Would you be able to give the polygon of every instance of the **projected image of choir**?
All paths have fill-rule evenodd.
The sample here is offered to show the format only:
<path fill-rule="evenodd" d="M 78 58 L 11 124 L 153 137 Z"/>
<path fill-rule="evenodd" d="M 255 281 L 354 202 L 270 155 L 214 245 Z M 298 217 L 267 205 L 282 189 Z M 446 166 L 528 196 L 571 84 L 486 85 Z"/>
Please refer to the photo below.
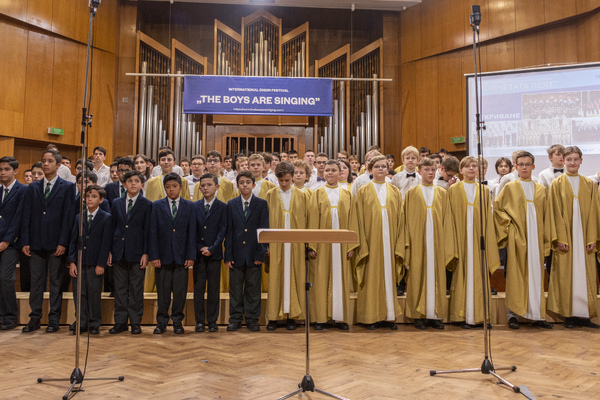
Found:
<path fill-rule="evenodd" d="M 600 91 L 592 91 L 584 93 L 583 100 L 583 115 L 581 116 L 588 117 L 596 117 L 600 116 Z"/>
<path fill-rule="evenodd" d="M 524 94 L 522 97 L 522 113 L 524 119 L 541 119 L 564 118 L 574 118 L 582 116 L 581 92 L 573 92 L 571 93 L 550 93 Z"/>
<path fill-rule="evenodd" d="M 519 121 L 495 121 L 486 123 L 486 129 L 483 135 L 483 142 L 486 147 L 491 148 L 499 148 L 516 146 L 520 125 Z"/>
<path fill-rule="evenodd" d="M 0 246 L 0 255 L 11 261 L 10 269 L 29 267 L 29 275 L 21 275 L 21 290 L 28 289 L 31 312 L 23 333 L 39 330 L 44 310 L 49 310 L 47 332 L 59 331 L 62 293 L 82 278 L 81 329 L 97 335 L 102 331 L 102 291 L 114 292 L 114 324 L 108 334 L 141 334 L 145 292 L 157 291 L 156 335 L 166 333 L 170 322 L 176 335 L 184 332 L 188 279 L 193 279 L 195 332 L 217 332 L 222 292 L 229 294 L 229 331 L 260 331 L 259 318 L 266 315 L 268 331 L 296 329 L 297 324 L 310 323 L 319 331 L 329 328 L 348 330 L 351 320 L 370 330 L 395 329 L 401 314 L 418 329 L 444 329 L 447 320 L 467 330 L 485 323 L 481 306 L 482 296 L 492 296 L 496 292 L 482 281 L 478 239 L 480 235 L 479 208 L 483 206 L 488 271 L 491 275 L 500 266 L 506 267 L 506 299 L 508 327 L 516 330 L 524 320 L 543 330 L 554 327 L 546 319 L 546 310 L 552 311 L 569 328 L 582 327 L 600 328 L 590 320 L 597 316 L 596 303 L 600 209 L 597 174 L 589 179 L 578 174 L 584 155 L 578 147 L 553 144 L 547 148 L 548 160 L 518 149 L 488 170 L 486 160 L 468 156 L 460 160 L 442 148 L 437 155 L 425 147 L 406 146 L 396 167 L 379 147 L 371 146 L 365 154 L 337 153 L 337 159 L 307 149 L 300 158 L 297 151 L 223 155 L 217 150 L 177 161 L 169 146 L 160 147 L 156 163 L 141 154 L 115 158 L 116 181 L 110 182 L 110 167 L 104 164 L 105 149 L 97 147 L 89 160 L 77 160 L 75 167 L 89 171 L 84 188 L 75 185 L 69 161 L 51 144 L 32 168 L 34 179 L 23 184 L 16 181 L 20 162 L 12 157 L 0 157 L 1 232 L 9 246 Z M 358 232 L 358 243 L 347 245 L 269 245 L 257 242 L 257 230 L 266 228 L 350 229 Z M 561 119 L 527 120 L 517 145 L 542 145 L 559 138 L 570 143 L 569 131 Z M 19 326 L 15 283 L 0 285 L 4 306 L 0 331 Z M 515 121 L 490 123 L 493 146 L 515 146 L 512 137 L 519 126 Z M 306 322 L 303 298 L 305 269 L 314 281 L 310 314 L 316 319 Z M 577 136 L 600 132 L 600 119 L 575 121 Z M 77 264 L 78 218 L 84 220 L 84 263 L 80 277 Z M 49 309 L 43 308 L 47 264 L 51 271 Z M 351 317 L 350 298 L 354 291 L 356 318 Z M 546 303 L 544 270 L 550 275 Z M 82 216 L 77 205 L 82 196 L 85 202 Z M 267 293 L 266 308 L 261 302 L 262 293 Z M 397 296 L 406 297 L 403 310 Z M 479 162 L 485 179 L 480 182 Z"/>
<path fill-rule="evenodd" d="M 587 119 L 583 120 L 576 120 L 572 121 L 572 135 L 574 144 L 581 144 L 600 143 L 600 119 Z"/>

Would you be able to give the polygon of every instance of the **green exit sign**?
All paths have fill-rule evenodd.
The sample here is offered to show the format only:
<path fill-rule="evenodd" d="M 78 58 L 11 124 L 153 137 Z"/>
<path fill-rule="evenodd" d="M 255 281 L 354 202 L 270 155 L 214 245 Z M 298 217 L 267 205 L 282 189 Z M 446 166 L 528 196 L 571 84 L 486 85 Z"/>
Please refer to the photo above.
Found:
<path fill-rule="evenodd" d="M 48 128 L 48 134 L 57 135 L 64 135 L 64 129 L 57 128 L 53 128 L 52 127 Z"/>
<path fill-rule="evenodd" d="M 451 138 L 451 142 L 452 144 L 456 144 L 465 143 L 465 137 L 461 136 L 459 137 L 453 137 Z"/>

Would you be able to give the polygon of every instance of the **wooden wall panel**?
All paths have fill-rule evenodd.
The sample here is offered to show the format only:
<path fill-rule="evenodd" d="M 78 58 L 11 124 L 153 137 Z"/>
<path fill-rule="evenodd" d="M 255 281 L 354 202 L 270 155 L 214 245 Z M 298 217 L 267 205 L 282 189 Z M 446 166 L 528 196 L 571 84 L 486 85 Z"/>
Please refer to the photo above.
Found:
<path fill-rule="evenodd" d="M 50 127 L 51 115 L 52 81 L 53 75 L 54 53 L 54 45 L 55 39 L 42 34 L 30 31 L 28 39 L 27 54 L 26 83 L 25 94 L 24 137 L 39 140 L 47 140 L 47 128 Z"/>
<path fill-rule="evenodd" d="M 15 139 L 10 137 L 0 137 L 0 157 L 9 156 L 14 156 L 14 145 Z"/>
<path fill-rule="evenodd" d="M 118 30 L 115 21 L 118 21 L 118 0 L 104 0 L 98 10 L 95 22 L 95 31 L 94 46 L 101 49 L 109 52 L 116 53 L 117 43 L 117 38 Z"/>
<path fill-rule="evenodd" d="M 489 0 L 488 4 L 489 26 L 489 34 L 491 38 L 493 38 L 509 34 L 515 32 L 516 28 L 515 9 L 515 0 Z"/>
<path fill-rule="evenodd" d="M 563 26 L 559 26 L 553 29 L 549 30 L 545 33 L 545 57 L 544 62 L 553 64 L 556 63 L 572 63 L 577 62 L 577 30 L 576 25 L 572 24 Z"/>
<path fill-rule="evenodd" d="M 52 27 L 53 0 L 33 0 L 27 0 L 27 13 L 26 22 L 49 31 Z M 55 2 L 60 0 L 54 0 Z"/>
<path fill-rule="evenodd" d="M 53 7 L 52 20 L 52 32 L 71 38 L 75 36 L 76 8 L 73 0 L 64 1 L 56 1 L 52 2 Z"/>
<path fill-rule="evenodd" d="M 547 23 L 566 18 L 570 17 L 576 14 L 576 1 L 552 0 L 544 0 L 545 10 L 545 22 Z"/>
<path fill-rule="evenodd" d="M 576 10 L 578 14 L 580 14 L 586 12 L 591 11 L 599 7 L 600 7 L 600 0 L 576 0 Z"/>
<path fill-rule="evenodd" d="M 400 37 L 401 43 L 401 62 L 408 62 L 420 58 L 421 54 L 420 45 L 421 41 L 420 6 L 413 6 L 402 12 L 401 13 L 401 19 L 400 23 L 401 29 L 401 33 Z"/>
<path fill-rule="evenodd" d="M 447 51 L 461 47 L 465 45 L 465 37 L 464 32 L 469 22 L 468 15 L 465 14 L 464 9 L 453 2 L 445 2 L 440 3 L 439 5 L 442 16 L 441 28 L 442 40 L 442 51 Z"/>
<path fill-rule="evenodd" d="M 511 38 L 511 40 L 504 41 L 486 45 L 487 66 L 485 71 L 497 71 L 513 69 L 515 65 L 514 58 L 514 42 Z"/>
<path fill-rule="evenodd" d="M 14 145 L 14 156 L 19 162 L 19 172 L 17 175 L 17 179 L 21 182 L 23 182 L 23 172 L 28 169 L 36 162 L 40 161 L 42 154 L 46 147 L 47 143 L 45 142 L 38 142 L 20 139 L 16 139 Z M 75 171 L 74 166 L 76 161 L 79 157 L 80 151 L 78 147 L 74 146 L 59 145 L 58 148 L 60 153 L 69 157 L 72 161 L 72 173 Z"/>
<path fill-rule="evenodd" d="M 401 96 L 402 100 L 401 111 L 402 124 L 401 122 L 402 136 L 402 149 L 412 143 L 416 143 L 417 132 L 416 127 L 416 89 L 416 62 L 410 62 L 412 63 L 403 64 L 401 74 Z M 401 153 L 401 149 L 391 149 L 397 154 Z"/>
<path fill-rule="evenodd" d="M 81 118 L 80 106 L 76 103 L 78 86 L 77 81 L 79 64 L 78 63 L 78 48 L 82 46 L 71 41 L 56 39 L 54 49 L 54 64 L 52 80 L 53 89 L 51 95 L 51 117 L 49 126 L 64 129 L 66 135 L 62 136 L 48 136 L 58 143 L 75 144 L 74 139 L 77 135 L 77 128 L 81 125 L 77 123 Z"/>
<path fill-rule="evenodd" d="M 416 126 L 417 140 L 413 145 L 417 147 L 426 146 L 430 148 L 438 148 L 438 103 L 439 99 L 438 84 L 438 57 L 419 60 L 416 64 L 416 111 L 415 115 L 416 119 Z"/>
<path fill-rule="evenodd" d="M 543 63 L 545 50 L 545 46 L 544 33 L 536 32 L 528 35 L 521 36 L 514 38 L 514 64 L 515 68 L 527 68 L 541 65 Z"/>
<path fill-rule="evenodd" d="M 577 26 L 577 58 L 578 62 L 585 62 L 600 61 L 600 43 L 598 39 L 600 36 L 600 13 L 595 13 L 584 18 Z"/>
<path fill-rule="evenodd" d="M 401 125 L 401 116 L 400 112 L 401 106 L 400 56 L 400 17 L 399 13 L 386 13 L 383 17 L 383 70 L 382 77 L 394 79 L 392 82 L 383 82 L 381 85 L 385 99 L 381 104 L 383 108 L 383 119 L 382 123 L 383 133 L 383 147 L 386 149 L 400 149 L 402 144 Z M 399 151 L 394 156 L 399 157 Z"/>
<path fill-rule="evenodd" d="M 420 8 L 421 14 L 420 34 L 421 42 L 421 57 L 425 57 L 442 52 L 442 10 L 440 6 L 443 0 L 429 0 L 429 1 L 422 3 Z"/>
<path fill-rule="evenodd" d="M 464 77 L 462 73 L 462 56 L 459 52 L 454 52 L 438 56 L 438 80 L 439 84 L 437 89 L 439 93 L 438 126 L 438 146 L 431 151 L 436 151 L 440 146 L 449 150 L 452 146 L 450 142 L 450 137 L 463 136 L 462 97 L 462 92 L 464 92 Z"/>
<path fill-rule="evenodd" d="M 5 77 L 10 77 L 10 79 L 0 79 L 0 112 L 0 134 L 4 135 L 21 137 L 23 132 L 25 97 L 27 43 L 28 32 L 22 28 L 0 21 L 0 37 L 7 39 L 0 40 L 0 59 L 3 60 L 0 64 L 0 76 Z"/>
<path fill-rule="evenodd" d="M 27 2 L 22 0 L 4 0 L 0 2 L 0 14 L 4 14 L 13 18 L 20 20 L 25 20 L 27 13 Z"/>
<path fill-rule="evenodd" d="M 544 14 L 545 10 L 543 1 L 518 1 L 514 2 L 515 10 L 516 32 L 544 24 L 545 20 Z"/>

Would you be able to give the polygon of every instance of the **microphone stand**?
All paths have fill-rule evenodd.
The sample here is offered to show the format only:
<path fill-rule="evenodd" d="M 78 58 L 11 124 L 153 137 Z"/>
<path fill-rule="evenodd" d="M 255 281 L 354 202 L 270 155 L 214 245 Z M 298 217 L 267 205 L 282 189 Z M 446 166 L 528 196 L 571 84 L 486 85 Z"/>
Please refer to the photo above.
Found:
<path fill-rule="evenodd" d="M 94 19 L 101 0 L 89 0 L 90 13 L 87 48 L 86 70 L 82 114 L 81 148 L 83 161 L 82 165 L 80 193 L 79 210 L 78 256 L 77 265 L 77 276 L 76 323 L 75 332 L 76 336 L 75 359 L 75 367 L 69 378 L 37 378 L 38 383 L 53 381 L 69 381 L 71 385 L 62 399 L 68 400 L 70 395 L 82 391 L 81 386 L 85 377 L 80 368 L 80 343 L 81 309 L 82 269 L 83 263 L 83 216 L 85 200 L 84 190 L 87 174 L 87 169 L 85 165 L 85 160 L 87 140 L 87 130 L 91 125 L 93 115 L 87 115 L 87 107 L 88 75 L 90 67 L 90 57 L 92 36 Z M 85 378 L 88 380 L 113 380 L 124 381 L 124 376 L 108 377 Z M 78 383 L 80 386 L 75 388 Z"/>
<path fill-rule="evenodd" d="M 497 374 L 497 370 L 506 370 L 515 371 L 517 366 L 503 367 L 495 367 L 492 361 L 490 344 L 491 340 L 490 331 L 491 327 L 490 322 L 490 313 L 488 301 L 488 294 L 490 290 L 489 274 L 486 261 L 485 232 L 483 204 L 483 184 L 480 183 L 484 181 L 483 167 L 482 129 L 485 129 L 484 123 L 481 119 L 481 114 L 482 108 L 480 103 L 478 78 L 479 78 L 477 50 L 479 34 L 479 25 L 481 21 L 481 15 L 479 10 L 479 6 L 473 6 L 473 14 L 470 15 L 470 25 L 473 31 L 474 73 L 476 108 L 476 128 L 477 134 L 478 156 L 479 186 L 478 184 L 479 198 L 480 226 L 480 258 L 483 289 L 483 299 L 484 321 L 483 325 L 484 331 L 484 359 L 480 368 L 439 371 L 434 370 L 430 370 L 430 376 L 444 374 L 474 372 L 478 372 L 491 375 L 498 379 L 498 383 L 506 385 L 516 393 L 521 393 L 521 388 L 512 384 Z"/>

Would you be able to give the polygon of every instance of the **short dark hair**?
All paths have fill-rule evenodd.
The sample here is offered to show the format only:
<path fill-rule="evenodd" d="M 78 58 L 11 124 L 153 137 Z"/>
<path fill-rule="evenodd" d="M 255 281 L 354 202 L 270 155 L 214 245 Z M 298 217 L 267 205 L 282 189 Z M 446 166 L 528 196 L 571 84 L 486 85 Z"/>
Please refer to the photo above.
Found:
<path fill-rule="evenodd" d="M 498 158 L 495 164 L 495 169 L 496 173 L 500 173 L 498 171 L 498 169 L 502 162 L 506 163 L 511 171 L 513 167 L 512 162 L 509 158 L 505 157 L 501 157 L 499 158 Z"/>
<path fill-rule="evenodd" d="M 516 156 L 516 160 L 518 163 L 519 158 L 523 158 L 528 157 L 531 159 L 533 164 L 535 164 L 535 158 L 532 153 L 531 153 L 527 151 L 519 151 L 519 152 Z"/>
<path fill-rule="evenodd" d="M 394 155 L 390 154 L 386 154 L 385 156 L 387 160 L 391 159 L 395 161 L 395 159 Z"/>
<path fill-rule="evenodd" d="M 91 170 L 87 170 L 89 171 L 86 171 L 86 178 L 87 178 L 94 184 L 96 184 L 98 180 L 98 178 L 96 174 Z M 78 181 L 81 177 L 83 174 L 83 170 L 76 175 L 76 181 Z"/>
<path fill-rule="evenodd" d="M 288 156 L 291 155 L 295 154 L 298 155 L 298 152 L 296 150 L 292 149 L 287 152 Z"/>
<path fill-rule="evenodd" d="M 176 181 L 181 187 L 182 183 L 182 180 L 180 176 L 176 173 L 171 172 L 171 173 L 166 174 L 163 181 L 163 186 L 166 185 L 167 182 L 172 181 Z M 162 150 L 165 151 L 169 151 L 167 150 Z"/>
<path fill-rule="evenodd" d="M 341 172 L 341 168 L 340 163 L 338 160 L 330 159 L 325 163 L 325 166 L 330 165 L 336 165 L 339 171 Z"/>
<path fill-rule="evenodd" d="M 440 153 L 449 154 L 448 150 L 444 149 L 446 148 L 443 148 L 439 149 L 439 150 L 437 154 L 442 154 Z"/>
<path fill-rule="evenodd" d="M 93 162 L 88 159 L 85 159 L 85 165 L 87 169 L 92 170 L 93 170 L 94 166 Z M 75 165 L 76 166 L 82 164 L 82 159 L 78 159 Z"/>
<path fill-rule="evenodd" d="M 428 156 L 428 158 L 435 160 L 436 159 L 441 163 L 443 161 L 442 157 L 438 154 L 437 153 L 433 153 Z"/>
<path fill-rule="evenodd" d="M 316 153 L 311 149 L 306 149 L 308 150 L 305 150 L 304 154 L 308 153 L 309 152 L 314 153 L 312 154 Z"/>
<path fill-rule="evenodd" d="M 97 152 L 95 151 L 99 151 L 102 152 L 105 157 L 107 152 L 105 148 L 101 146 L 98 146 L 93 149 L 93 153 Z"/>
<path fill-rule="evenodd" d="M 227 155 L 224 157 L 224 161 L 231 160 L 233 160 L 233 156 L 229 155 Z"/>
<path fill-rule="evenodd" d="M 41 162 L 37 162 L 33 164 L 31 168 L 33 170 L 35 168 L 37 168 L 42 169 L 42 165 Z"/>
<path fill-rule="evenodd" d="M 444 158 L 444 159 L 442 163 L 442 166 L 446 172 L 450 171 L 451 172 L 457 173 L 459 172 L 460 162 L 455 156 L 449 155 Z"/>
<path fill-rule="evenodd" d="M 204 179 L 211 179 L 214 181 L 215 185 L 217 185 L 219 184 L 218 177 L 214 175 L 209 173 L 204 173 L 200 178 L 200 182 Z"/>
<path fill-rule="evenodd" d="M 143 174 L 140 171 L 136 170 L 130 170 L 125 173 L 123 180 L 123 182 L 125 182 L 129 179 L 134 176 L 138 176 L 141 181 L 142 185 L 145 181 L 145 178 Z"/>
<path fill-rule="evenodd" d="M 70 157 L 69 157 L 65 155 L 63 155 L 62 158 L 62 160 L 68 160 L 70 163 L 71 161 Z"/>
<path fill-rule="evenodd" d="M 420 170 L 422 167 L 426 167 L 435 166 L 435 162 L 433 158 L 427 157 L 425 157 L 420 160 L 418 166 Z"/>
<path fill-rule="evenodd" d="M 208 152 L 206 158 L 207 156 L 207 159 L 211 157 L 220 159 L 219 160 L 219 162 L 222 162 L 223 160 L 221 153 L 215 150 L 212 150 Z"/>
<path fill-rule="evenodd" d="M 105 197 L 106 199 L 106 193 L 105 189 L 101 187 L 102 186 L 96 184 L 92 184 L 92 185 L 87 186 L 84 193 L 84 197 L 92 190 L 96 190 L 99 194 L 100 198 L 104 199 Z"/>
<path fill-rule="evenodd" d="M 115 160 L 115 161 L 117 164 L 117 166 L 122 165 L 126 165 L 130 167 L 133 170 L 135 166 L 134 160 L 129 157 L 120 157 Z"/>
<path fill-rule="evenodd" d="M 323 152 L 321 152 L 317 154 L 315 158 L 322 157 L 329 158 L 327 154 Z"/>
<path fill-rule="evenodd" d="M 5 156 L 1 158 L 0 159 L 0 163 L 8 163 L 13 170 L 14 170 L 18 169 L 19 165 L 19 162 L 13 157 L 9 156 Z"/>
<path fill-rule="evenodd" d="M 29 172 L 33 172 L 32 171 L 31 169 L 26 169 L 24 172 L 24 174 L 25 174 Z"/>
<path fill-rule="evenodd" d="M 275 157 L 280 158 L 280 153 L 278 152 L 272 152 L 272 156 Z"/>
<path fill-rule="evenodd" d="M 251 179 L 253 184 L 255 183 L 255 178 L 253 174 L 248 170 L 246 170 L 238 173 L 236 177 L 236 184 L 240 185 L 239 184 L 239 182 L 240 178 L 244 177 L 249 178 Z"/>
<path fill-rule="evenodd" d="M 202 160 L 204 164 L 206 164 L 206 160 L 205 157 L 199 154 L 195 154 L 197 155 L 192 156 L 191 160 L 192 162 L 197 159 L 198 159 Z"/>
<path fill-rule="evenodd" d="M 160 151 L 158 156 L 159 160 L 164 157 L 171 155 L 172 155 L 175 159 L 173 151 L 169 149 L 164 149 Z M 155 165 L 154 163 L 153 165 Z"/>
<path fill-rule="evenodd" d="M 110 168 L 115 167 L 119 166 L 118 165 L 117 160 L 113 161 L 109 166 Z"/>
<path fill-rule="evenodd" d="M 347 180 L 348 183 L 352 183 L 354 179 L 354 176 L 353 176 L 351 167 L 348 161 L 343 159 L 339 160 L 338 159 L 341 167 L 341 163 L 344 163 L 348 169 L 349 171 L 348 177 Z"/>
<path fill-rule="evenodd" d="M 431 153 L 431 150 L 428 148 L 424 146 L 419 149 L 419 153 L 423 153 L 428 152 L 426 153 Z"/>
<path fill-rule="evenodd" d="M 291 162 L 287 161 L 283 161 L 278 164 L 275 170 L 275 174 L 277 178 L 281 178 L 289 174 L 293 177 L 295 171 L 295 167 L 294 166 Z"/>
<path fill-rule="evenodd" d="M 42 158 L 45 154 L 51 154 L 56 161 L 57 164 L 60 164 L 62 160 L 62 156 L 60 154 L 57 150 L 50 149 L 46 149 L 42 154 Z"/>
<path fill-rule="evenodd" d="M 179 161 L 180 166 L 182 163 L 187 162 L 189 164 L 190 164 L 190 160 L 189 158 L 184 156 L 183 158 L 182 156 L 180 160 Z"/>
<path fill-rule="evenodd" d="M 271 164 L 272 160 L 272 156 L 271 154 L 267 152 L 260 153 L 260 156 L 261 154 L 264 160 L 265 164 Z"/>

